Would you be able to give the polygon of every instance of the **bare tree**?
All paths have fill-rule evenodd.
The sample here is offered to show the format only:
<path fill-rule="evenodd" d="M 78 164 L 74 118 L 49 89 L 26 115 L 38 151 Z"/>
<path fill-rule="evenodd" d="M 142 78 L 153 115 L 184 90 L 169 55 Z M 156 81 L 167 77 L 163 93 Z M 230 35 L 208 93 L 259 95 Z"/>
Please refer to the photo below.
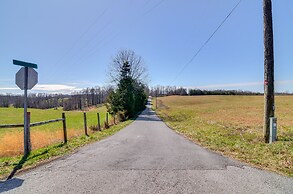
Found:
<path fill-rule="evenodd" d="M 148 77 L 146 67 L 145 69 L 144 63 L 141 56 L 136 55 L 134 51 L 130 50 L 120 50 L 112 60 L 112 63 L 110 67 L 108 76 L 109 76 L 111 82 L 113 82 L 117 84 L 120 80 L 121 78 L 121 72 L 120 72 L 124 63 L 128 63 L 130 66 L 130 71 L 131 69 L 130 75 L 132 79 L 142 83 L 145 83 Z"/>

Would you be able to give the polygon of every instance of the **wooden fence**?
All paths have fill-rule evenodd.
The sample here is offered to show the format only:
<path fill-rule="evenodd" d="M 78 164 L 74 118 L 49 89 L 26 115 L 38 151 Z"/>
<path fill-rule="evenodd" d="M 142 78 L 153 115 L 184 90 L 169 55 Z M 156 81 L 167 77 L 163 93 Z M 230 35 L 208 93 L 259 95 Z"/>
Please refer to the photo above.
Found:
<path fill-rule="evenodd" d="M 28 122 L 30 127 L 40 126 L 43 125 L 51 123 L 58 122 L 62 121 L 63 125 L 63 139 L 64 143 L 67 143 L 68 138 L 67 137 L 66 118 L 65 113 L 62 113 L 62 118 L 60 118 L 44 121 L 32 123 L 30 123 L 30 116 L 28 117 L 29 121 Z M 24 127 L 24 124 L 2 124 L 1 126 L 0 124 L 0 129 L 3 128 L 17 128 Z M 86 112 L 83 113 L 84 121 L 84 131 L 86 136 L 88 136 L 87 121 L 87 119 Z M 97 130 L 99 130 L 99 132 L 102 128 L 101 129 L 100 117 L 100 113 L 97 113 Z M 105 127 L 108 128 L 109 126 L 109 117 L 107 112 L 106 114 Z M 30 112 L 27 113 L 30 115 Z"/>

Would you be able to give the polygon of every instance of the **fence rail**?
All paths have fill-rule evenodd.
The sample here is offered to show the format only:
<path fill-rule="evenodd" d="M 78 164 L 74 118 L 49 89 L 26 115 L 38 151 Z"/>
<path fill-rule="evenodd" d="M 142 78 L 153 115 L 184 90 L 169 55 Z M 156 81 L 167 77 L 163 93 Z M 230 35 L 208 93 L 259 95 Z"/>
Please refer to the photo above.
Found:
<path fill-rule="evenodd" d="M 63 123 L 64 142 L 65 143 L 67 143 L 67 137 L 66 120 L 65 113 L 62 113 L 62 118 L 60 118 L 44 121 L 32 123 L 30 123 L 30 112 L 26 113 L 28 114 L 28 122 L 29 128 L 32 127 L 39 126 L 51 123 L 62 121 Z M 24 124 L 2 124 L 1 126 L 0 124 L 0 128 L 13 128 L 24 127 Z M 28 143 L 29 145 L 27 146 L 31 147 L 30 142 Z M 30 136 L 29 134 L 29 138 L 30 140 Z"/>
<path fill-rule="evenodd" d="M 24 127 L 24 124 L 5 124 L 3 125 L 4 124 L 0 125 L 0 128 L 15 128 Z"/>
<path fill-rule="evenodd" d="M 57 118 L 59 119 L 47 120 L 49 121 L 44 121 L 33 123 L 30 124 L 31 127 L 38 126 L 50 123 L 56 122 L 63 121 L 63 118 Z M 17 128 L 24 127 L 24 124 L 2 124 L 1 126 L 0 124 L 0 128 Z"/>
<path fill-rule="evenodd" d="M 63 118 L 57 118 L 59 119 L 55 119 L 46 121 L 38 122 L 30 124 L 31 127 L 38 126 L 51 123 L 56 122 L 63 121 Z"/>

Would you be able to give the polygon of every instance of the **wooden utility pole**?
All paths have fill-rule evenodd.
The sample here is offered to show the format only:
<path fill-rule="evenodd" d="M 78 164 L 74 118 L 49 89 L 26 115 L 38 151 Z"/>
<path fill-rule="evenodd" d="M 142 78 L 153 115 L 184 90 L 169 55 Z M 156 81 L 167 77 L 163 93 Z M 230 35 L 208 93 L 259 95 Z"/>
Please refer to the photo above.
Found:
<path fill-rule="evenodd" d="M 270 130 L 270 117 L 274 117 L 275 106 L 274 103 L 274 54 L 273 37 L 273 33 L 272 10 L 272 4 L 271 0 L 263 0 L 263 8 L 264 30 L 264 134 L 265 142 L 267 143 L 269 142 Z"/>

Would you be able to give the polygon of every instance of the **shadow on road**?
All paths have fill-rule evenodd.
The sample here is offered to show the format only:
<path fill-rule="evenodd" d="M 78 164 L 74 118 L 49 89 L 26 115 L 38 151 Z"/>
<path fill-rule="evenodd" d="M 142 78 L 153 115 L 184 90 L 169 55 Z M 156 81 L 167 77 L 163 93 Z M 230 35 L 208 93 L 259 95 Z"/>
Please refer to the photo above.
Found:
<path fill-rule="evenodd" d="M 12 190 L 16 188 L 21 186 L 23 184 L 24 180 L 16 178 L 12 178 L 14 179 L 10 179 L 5 181 L 0 181 L 0 193 Z"/>
<path fill-rule="evenodd" d="M 12 179 L 17 172 L 18 170 L 22 169 L 23 165 L 28 161 L 46 154 L 51 150 L 49 149 L 55 149 L 55 148 L 64 146 L 64 143 L 59 143 L 61 144 L 56 145 L 41 152 L 36 154 L 28 154 L 22 157 L 20 161 L 18 163 L 14 168 L 6 180 L 8 180 Z"/>
<path fill-rule="evenodd" d="M 10 174 L 7 179 L 8 180 L 12 179 L 12 178 L 18 170 L 22 168 L 25 162 L 27 161 L 29 154 L 24 156 L 23 156 L 19 162 L 14 168 L 13 170 Z"/>
<path fill-rule="evenodd" d="M 139 121 L 160 121 L 162 120 L 158 117 L 157 117 L 155 112 L 148 108 L 140 114 L 137 118 L 136 120 Z"/>

